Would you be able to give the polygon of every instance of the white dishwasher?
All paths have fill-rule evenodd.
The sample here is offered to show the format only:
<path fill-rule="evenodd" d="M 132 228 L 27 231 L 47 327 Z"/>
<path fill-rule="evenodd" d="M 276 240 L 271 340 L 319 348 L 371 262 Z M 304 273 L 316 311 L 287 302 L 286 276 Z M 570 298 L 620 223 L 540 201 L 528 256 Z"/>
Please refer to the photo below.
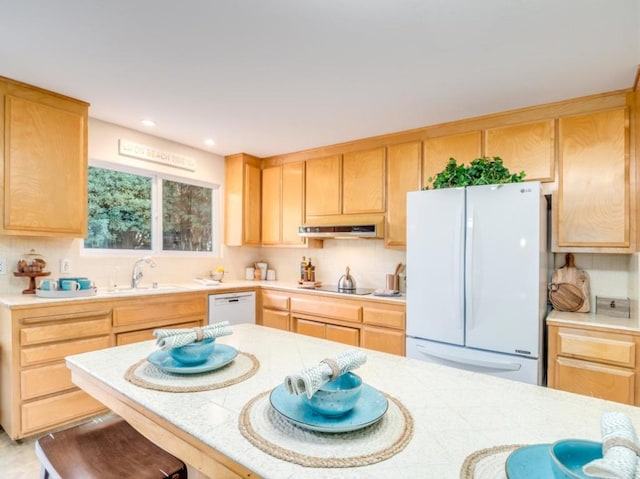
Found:
<path fill-rule="evenodd" d="M 248 323 L 255 323 L 255 292 L 239 292 L 233 293 L 210 294 L 208 301 L 208 320 L 209 324 L 215 323 L 223 321 L 227 321 L 231 324 Z"/>

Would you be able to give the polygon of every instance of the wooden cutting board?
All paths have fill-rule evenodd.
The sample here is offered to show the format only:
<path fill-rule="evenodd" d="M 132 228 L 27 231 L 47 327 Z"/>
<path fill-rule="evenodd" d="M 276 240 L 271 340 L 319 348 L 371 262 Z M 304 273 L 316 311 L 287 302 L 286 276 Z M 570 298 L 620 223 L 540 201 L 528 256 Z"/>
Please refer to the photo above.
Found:
<path fill-rule="evenodd" d="M 549 298 L 555 310 L 569 312 L 576 312 L 584 305 L 584 295 L 581 289 L 576 285 L 569 283 L 561 283 L 557 284 L 553 283 L 549 289 Z"/>

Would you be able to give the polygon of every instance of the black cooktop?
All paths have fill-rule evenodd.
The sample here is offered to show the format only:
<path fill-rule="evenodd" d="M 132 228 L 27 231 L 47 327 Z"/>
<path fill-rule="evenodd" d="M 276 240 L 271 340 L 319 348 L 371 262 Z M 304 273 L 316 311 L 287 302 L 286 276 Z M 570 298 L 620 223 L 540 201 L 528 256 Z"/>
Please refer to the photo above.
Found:
<path fill-rule="evenodd" d="M 319 286 L 314 288 L 315 290 L 345 294 L 358 295 L 365 295 L 373 293 L 374 289 L 362 288 L 357 288 L 354 290 L 343 290 L 339 289 L 337 285 L 328 285 L 326 286 Z"/>

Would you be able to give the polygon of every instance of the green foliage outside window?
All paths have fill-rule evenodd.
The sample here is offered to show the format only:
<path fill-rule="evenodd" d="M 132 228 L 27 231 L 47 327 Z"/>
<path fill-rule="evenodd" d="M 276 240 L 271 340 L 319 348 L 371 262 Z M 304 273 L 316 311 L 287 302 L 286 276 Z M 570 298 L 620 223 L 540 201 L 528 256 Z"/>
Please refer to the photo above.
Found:
<path fill-rule="evenodd" d="M 84 243 L 85 248 L 126 249 L 134 249 L 147 250 L 151 249 L 151 178 L 112 170 L 94 167 L 89 167 L 88 182 L 89 212 L 88 236 Z"/>
<path fill-rule="evenodd" d="M 163 179 L 163 250 L 190 251 L 212 251 L 212 189 Z"/>

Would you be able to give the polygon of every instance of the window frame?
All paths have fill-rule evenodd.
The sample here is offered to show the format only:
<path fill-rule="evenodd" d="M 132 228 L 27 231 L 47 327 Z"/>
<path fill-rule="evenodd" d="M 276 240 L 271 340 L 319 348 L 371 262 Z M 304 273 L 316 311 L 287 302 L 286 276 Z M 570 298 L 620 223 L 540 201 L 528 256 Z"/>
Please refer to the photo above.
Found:
<path fill-rule="evenodd" d="M 133 249 L 86 248 L 83 239 L 81 245 L 81 254 L 88 256 L 101 256 L 108 255 L 115 256 L 138 257 L 142 254 L 170 257 L 220 257 L 221 242 L 220 219 L 220 185 L 213 183 L 160 172 L 101 160 L 91 160 L 88 166 L 147 177 L 151 179 L 151 249 L 147 250 Z M 163 180 L 167 180 L 211 189 L 212 213 L 211 221 L 212 233 L 212 251 L 180 251 L 163 249 L 163 205 L 162 184 Z"/>

